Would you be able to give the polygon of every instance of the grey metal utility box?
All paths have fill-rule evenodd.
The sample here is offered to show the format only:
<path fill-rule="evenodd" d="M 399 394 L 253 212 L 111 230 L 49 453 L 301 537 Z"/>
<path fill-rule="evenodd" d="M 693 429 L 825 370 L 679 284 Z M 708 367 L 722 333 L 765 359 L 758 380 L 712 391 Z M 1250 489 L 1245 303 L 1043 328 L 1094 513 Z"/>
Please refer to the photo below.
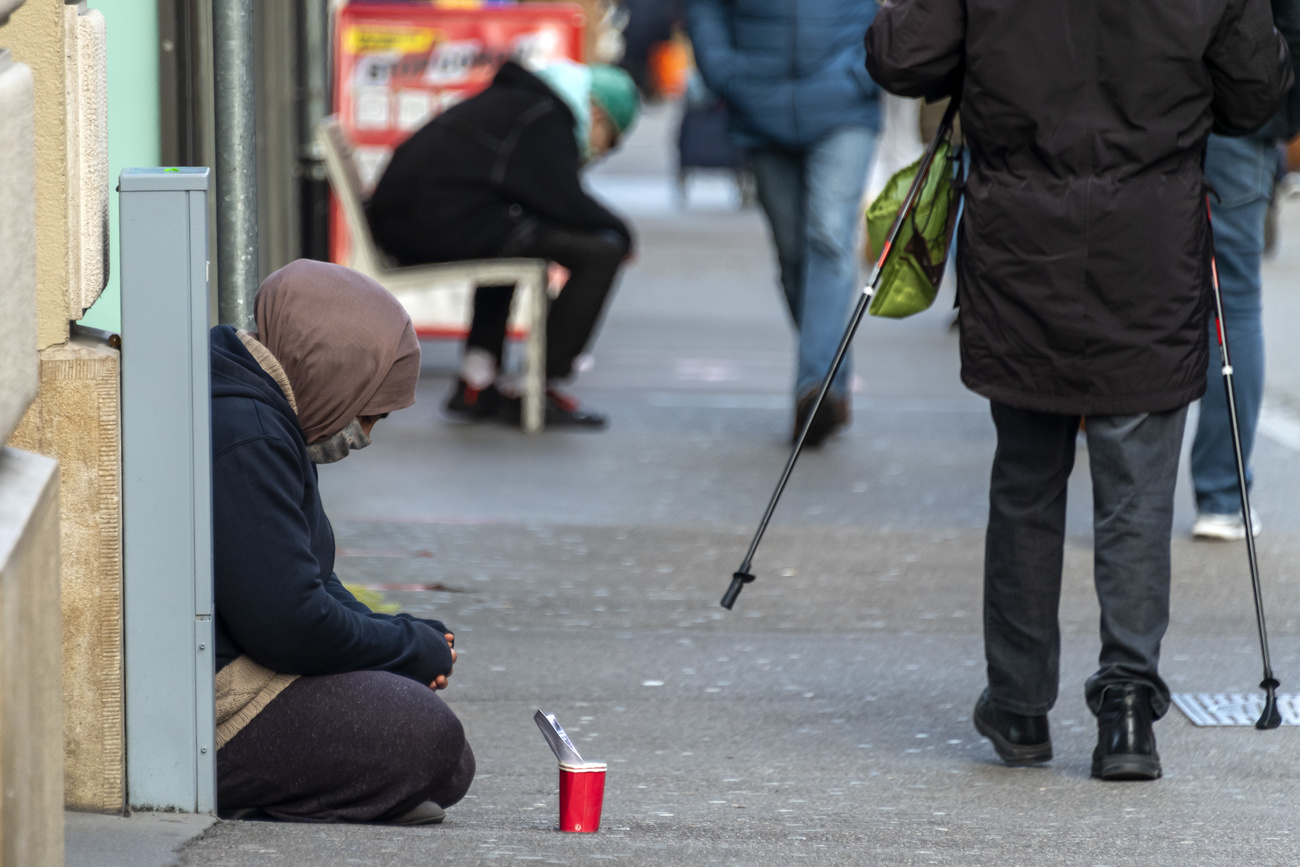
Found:
<path fill-rule="evenodd" d="M 127 793 L 131 808 L 212 813 L 216 808 L 211 490 L 207 192 L 210 179 L 208 168 L 137 168 L 124 170 L 119 178 L 122 346 L 122 407 Z"/>

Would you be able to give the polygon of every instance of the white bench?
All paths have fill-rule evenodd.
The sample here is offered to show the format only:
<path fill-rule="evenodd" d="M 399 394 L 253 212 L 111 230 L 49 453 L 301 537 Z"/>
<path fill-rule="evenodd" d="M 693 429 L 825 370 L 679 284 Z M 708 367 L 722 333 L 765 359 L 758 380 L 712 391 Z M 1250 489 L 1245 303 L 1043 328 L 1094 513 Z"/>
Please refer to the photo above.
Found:
<path fill-rule="evenodd" d="M 379 282 L 403 304 L 418 327 L 422 301 L 430 292 L 460 291 L 477 286 L 516 284 L 513 321 L 522 320 L 527 332 L 523 370 L 523 400 L 521 426 L 526 433 L 539 432 L 544 426 L 545 376 L 545 328 L 548 305 L 546 259 L 503 259 L 473 260 L 407 267 L 395 266 L 373 240 L 363 207 L 363 188 L 352 155 L 352 149 L 334 115 L 321 120 L 315 135 L 323 150 L 328 178 L 342 209 L 350 240 L 349 267 Z"/>

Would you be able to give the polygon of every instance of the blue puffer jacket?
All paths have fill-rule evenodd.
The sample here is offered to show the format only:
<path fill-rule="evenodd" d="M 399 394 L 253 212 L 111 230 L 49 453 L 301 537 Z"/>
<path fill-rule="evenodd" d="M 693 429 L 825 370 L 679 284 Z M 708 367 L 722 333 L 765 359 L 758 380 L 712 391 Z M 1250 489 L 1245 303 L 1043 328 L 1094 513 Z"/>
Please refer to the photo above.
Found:
<path fill-rule="evenodd" d="M 810 145 L 835 128 L 849 126 L 879 127 L 878 89 L 866 71 L 863 38 L 878 9 L 875 0 L 687 0 L 688 23 L 696 60 L 707 86 L 726 101 L 731 111 L 733 133 L 742 145 L 800 148 Z"/>

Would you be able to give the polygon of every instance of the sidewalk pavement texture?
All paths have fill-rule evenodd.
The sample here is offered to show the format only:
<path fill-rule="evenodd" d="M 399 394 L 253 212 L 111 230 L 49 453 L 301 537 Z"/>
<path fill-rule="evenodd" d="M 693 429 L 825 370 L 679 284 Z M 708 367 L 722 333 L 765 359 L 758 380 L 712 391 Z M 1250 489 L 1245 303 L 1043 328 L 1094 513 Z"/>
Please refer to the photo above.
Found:
<path fill-rule="evenodd" d="M 213 816 L 175 813 L 138 813 L 125 817 L 68 811 L 65 815 L 65 867 L 120 867 L 124 865 L 140 865 L 150 867 L 175 864 L 179 856 L 176 851 L 187 842 L 201 834 L 216 821 Z"/>
<path fill-rule="evenodd" d="M 613 418 L 604 434 L 551 431 L 531 439 L 506 428 L 457 425 L 439 413 L 454 374 L 456 347 L 429 344 L 417 405 L 382 422 L 368 451 L 320 471 L 328 510 L 336 523 L 342 579 L 377 586 L 410 611 L 443 619 L 456 630 L 461 658 L 446 698 L 463 720 L 479 761 L 478 780 L 442 826 L 425 829 L 219 821 L 176 855 L 182 865 L 599 863 L 788 865 L 795 858 L 817 864 L 946 865 L 1295 865 L 1300 729 L 1196 728 L 1175 709 L 1156 728 L 1166 778 L 1154 783 L 1101 783 L 1088 777 L 1096 730 L 1081 693 L 1100 646 L 1091 580 L 1090 487 L 1083 443 L 1072 491 L 1063 599 L 1062 695 L 1051 717 L 1057 759 L 1044 768 L 1006 768 L 973 729 L 969 714 L 984 682 L 981 628 L 982 538 L 994 437 L 986 402 L 963 389 L 946 304 L 906 321 L 866 320 L 857 343 L 858 379 L 852 428 L 801 461 L 734 612 L 718 607 L 788 452 L 793 347 L 760 214 L 735 210 L 723 179 L 700 178 L 684 211 L 671 199 L 671 109 L 651 111 L 624 154 L 598 170 L 592 185 L 632 215 L 642 238 L 639 256 L 620 288 L 577 394 Z M 1275 667 L 1286 692 L 1300 691 L 1300 368 L 1300 346 L 1287 332 L 1300 313 L 1300 207 L 1289 208 L 1279 258 L 1267 265 L 1271 404 L 1256 452 L 1256 504 L 1266 523 L 1259 545 Z M 1261 672 L 1244 547 L 1190 542 L 1191 494 L 1183 477 L 1175 522 L 1173 615 L 1162 667 L 1175 692 L 1254 692 Z M 556 765 L 530 718 L 538 707 L 557 714 L 586 758 L 610 763 L 601 829 L 595 836 L 558 833 Z"/>

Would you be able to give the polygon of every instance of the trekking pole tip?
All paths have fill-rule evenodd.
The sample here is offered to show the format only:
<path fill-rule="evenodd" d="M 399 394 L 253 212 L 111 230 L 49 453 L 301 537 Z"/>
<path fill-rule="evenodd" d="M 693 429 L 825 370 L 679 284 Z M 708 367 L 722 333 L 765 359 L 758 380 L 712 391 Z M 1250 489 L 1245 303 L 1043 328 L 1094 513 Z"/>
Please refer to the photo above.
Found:
<path fill-rule="evenodd" d="M 1254 726 L 1260 730 L 1270 730 L 1278 728 L 1282 723 L 1282 717 L 1277 705 L 1276 689 L 1280 684 L 1274 677 L 1268 677 L 1259 685 L 1266 691 L 1265 704 L 1260 717 Z"/>
<path fill-rule="evenodd" d="M 755 576 L 747 572 L 739 571 L 734 573 L 732 581 L 728 589 L 721 600 L 721 606 L 730 611 L 734 604 L 745 584 L 755 581 Z"/>

